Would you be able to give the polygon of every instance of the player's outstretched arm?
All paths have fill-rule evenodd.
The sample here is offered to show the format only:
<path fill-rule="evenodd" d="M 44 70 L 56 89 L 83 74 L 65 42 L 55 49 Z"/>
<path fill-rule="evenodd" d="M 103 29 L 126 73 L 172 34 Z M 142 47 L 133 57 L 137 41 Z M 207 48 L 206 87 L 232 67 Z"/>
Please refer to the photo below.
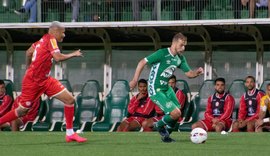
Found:
<path fill-rule="evenodd" d="M 194 78 L 198 76 L 203 74 L 204 73 L 204 69 L 201 67 L 200 67 L 196 70 L 191 70 L 185 73 L 186 76 L 190 78 Z"/>
<path fill-rule="evenodd" d="M 137 84 L 137 82 L 143 69 L 146 64 L 147 63 L 145 59 L 142 59 L 138 64 L 133 78 L 130 82 L 129 85 L 131 90 L 133 90 Z"/>
<path fill-rule="evenodd" d="M 71 53 L 65 54 L 59 53 L 61 52 L 53 53 L 53 57 L 56 62 L 64 61 L 65 60 L 69 59 L 73 57 L 83 57 L 83 53 L 82 55 L 80 48 L 79 50 L 77 50 Z"/>

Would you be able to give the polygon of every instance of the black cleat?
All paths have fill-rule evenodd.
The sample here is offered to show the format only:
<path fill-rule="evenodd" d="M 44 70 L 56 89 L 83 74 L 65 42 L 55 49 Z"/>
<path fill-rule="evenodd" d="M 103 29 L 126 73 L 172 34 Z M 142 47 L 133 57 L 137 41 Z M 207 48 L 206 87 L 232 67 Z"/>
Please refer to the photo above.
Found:
<path fill-rule="evenodd" d="M 161 137 L 161 140 L 165 143 L 170 143 L 175 142 L 175 140 L 171 138 L 169 136 L 167 137 Z"/>
<path fill-rule="evenodd" d="M 170 134 L 169 133 L 166 128 L 165 129 L 163 125 L 163 127 L 159 127 L 158 128 L 157 123 L 155 123 L 154 126 L 157 130 L 161 136 L 162 137 L 169 137 Z"/>

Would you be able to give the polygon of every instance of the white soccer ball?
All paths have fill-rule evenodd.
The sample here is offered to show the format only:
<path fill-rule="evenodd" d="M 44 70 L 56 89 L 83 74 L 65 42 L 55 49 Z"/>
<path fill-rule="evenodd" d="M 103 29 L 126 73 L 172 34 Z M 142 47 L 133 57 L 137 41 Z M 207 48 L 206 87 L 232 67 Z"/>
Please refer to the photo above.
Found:
<path fill-rule="evenodd" d="M 207 133 L 204 129 L 200 128 L 196 128 L 192 130 L 191 133 L 190 138 L 193 143 L 197 144 L 204 143 L 207 139 Z"/>
<path fill-rule="evenodd" d="M 229 133 L 227 132 L 223 130 L 224 131 L 221 131 L 222 136 L 223 135 L 227 135 Z"/>

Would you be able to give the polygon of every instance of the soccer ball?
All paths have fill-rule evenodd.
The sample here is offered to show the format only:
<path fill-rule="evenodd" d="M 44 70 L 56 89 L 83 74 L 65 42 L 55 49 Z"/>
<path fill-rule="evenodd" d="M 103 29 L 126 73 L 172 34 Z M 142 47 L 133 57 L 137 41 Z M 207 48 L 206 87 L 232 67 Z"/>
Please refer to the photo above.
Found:
<path fill-rule="evenodd" d="M 193 143 L 197 144 L 204 143 L 207 139 L 207 133 L 204 129 L 200 128 L 196 128 L 192 130 L 191 133 L 190 138 Z"/>

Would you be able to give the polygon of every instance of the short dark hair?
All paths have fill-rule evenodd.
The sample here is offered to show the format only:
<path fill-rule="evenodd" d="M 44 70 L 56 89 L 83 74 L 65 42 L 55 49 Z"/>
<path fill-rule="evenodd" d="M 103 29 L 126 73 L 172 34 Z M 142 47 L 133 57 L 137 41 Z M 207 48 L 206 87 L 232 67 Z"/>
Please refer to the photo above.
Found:
<path fill-rule="evenodd" d="M 174 42 L 179 40 L 180 39 L 186 41 L 187 41 L 187 37 L 183 35 L 183 34 L 179 32 L 180 33 L 175 34 L 172 40 Z"/>
<path fill-rule="evenodd" d="M 169 79 L 169 80 L 173 79 L 176 80 L 176 76 L 174 75 L 172 75 Z"/>
<path fill-rule="evenodd" d="M 255 82 L 256 82 L 255 77 L 251 76 L 247 76 L 245 79 L 245 81 L 250 78 L 251 79 Z"/>
<path fill-rule="evenodd" d="M 0 80 L 0 85 L 5 84 L 3 80 Z"/>
<path fill-rule="evenodd" d="M 141 83 L 147 84 L 147 80 L 143 79 L 140 79 L 138 82 L 138 84 Z"/>
<path fill-rule="evenodd" d="M 220 81 L 224 83 L 225 85 L 225 79 L 221 77 L 220 78 L 216 78 L 215 81 L 215 85 L 217 81 Z"/>

